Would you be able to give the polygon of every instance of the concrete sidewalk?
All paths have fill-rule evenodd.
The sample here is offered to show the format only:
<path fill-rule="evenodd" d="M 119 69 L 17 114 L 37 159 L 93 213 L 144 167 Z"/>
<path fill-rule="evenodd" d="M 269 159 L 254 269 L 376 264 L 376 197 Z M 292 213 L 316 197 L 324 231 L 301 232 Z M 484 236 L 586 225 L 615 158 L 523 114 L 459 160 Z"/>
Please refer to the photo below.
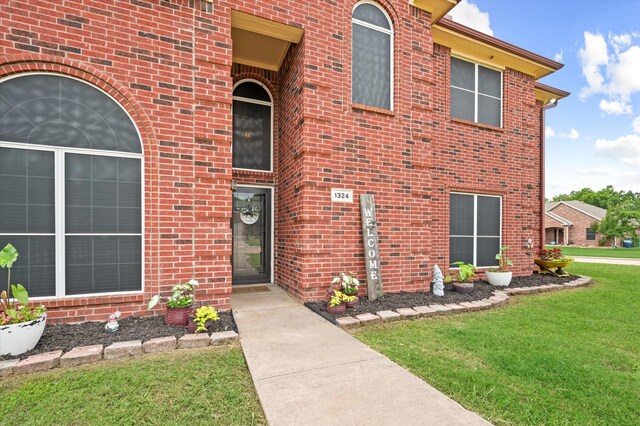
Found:
<path fill-rule="evenodd" d="M 626 265 L 631 265 L 640 266 L 640 259 L 632 258 L 615 258 L 595 257 L 575 256 L 571 256 L 576 262 L 593 263 L 611 264 Z"/>
<path fill-rule="evenodd" d="M 241 344 L 256 388 L 268 422 L 271 426 L 290 425 L 485 425 L 490 424 L 407 371 L 320 317 L 290 297 L 280 288 L 269 286 L 271 292 L 232 294 L 231 304 L 239 330 Z"/>

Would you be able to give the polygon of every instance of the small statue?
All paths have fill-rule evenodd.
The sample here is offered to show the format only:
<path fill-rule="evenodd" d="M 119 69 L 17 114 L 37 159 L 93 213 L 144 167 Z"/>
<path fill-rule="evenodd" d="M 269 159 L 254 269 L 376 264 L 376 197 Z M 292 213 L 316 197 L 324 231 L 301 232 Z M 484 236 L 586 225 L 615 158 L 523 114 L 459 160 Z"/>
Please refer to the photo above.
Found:
<path fill-rule="evenodd" d="M 118 319 L 121 315 L 120 311 L 116 310 L 111 314 L 109 316 L 107 322 L 105 325 L 106 332 L 115 333 L 118 331 L 119 327 Z"/>
<path fill-rule="evenodd" d="M 444 277 L 440 269 L 437 264 L 435 265 L 434 266 L 434 273 L 433 294 L 436 296 L 440 296 L 440 297 L 444 296 L 444 282 L 443 284 Z"/>

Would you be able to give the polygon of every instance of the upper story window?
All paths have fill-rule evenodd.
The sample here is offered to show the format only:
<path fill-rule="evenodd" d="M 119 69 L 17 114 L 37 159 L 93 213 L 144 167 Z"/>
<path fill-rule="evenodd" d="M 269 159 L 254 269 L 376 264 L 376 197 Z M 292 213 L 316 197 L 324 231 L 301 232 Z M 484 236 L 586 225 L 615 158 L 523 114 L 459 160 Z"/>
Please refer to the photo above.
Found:
<path fill-rule="evenodd" d="M 451 117 L 502 128 L 502 73 L 492 69 L 457 58 L 451 57 L 451 90 L 450 95 Z"/>
<path fill-rule="evenodd" d="M 392 52 L 393 40 L 393 29 L 391 21 L 387 14 L 380 6 L 373 2 L 363 1 L 355 6 L 352 16 L 352 102 L 358 104 L 389 110 L 393 110 L 393 56 Z"/>
<path fill-rule="evenodd" d="M 142 290 L 143 262 L 143 202 L 143 157 L 140 136 L 133 122 L 122 107 L 107 94 L 85 82 L 59 75 L 34 73 L 7 79 L 0 83 L 0 185 L 3 189 L 0 204 L 0 247 L 12 243 L 21 255 L 12 270 L 13 283 L 19 282 L 26 286 L 31 296 L 63 296 L 121 292 Z M 7 288 L 4 274 L 0 280 L 0 288 Z"/>
<path fill-rule="evenodd" d="M 254 80 L 243 80 L 236 85 L 233 92 L 233 138 L 232 147 L 233 151 L 232 164 L 233 168 L 264 171 L 272 171 L 273 119 L 273 101 L 271 95 L 264 85 Z"/>

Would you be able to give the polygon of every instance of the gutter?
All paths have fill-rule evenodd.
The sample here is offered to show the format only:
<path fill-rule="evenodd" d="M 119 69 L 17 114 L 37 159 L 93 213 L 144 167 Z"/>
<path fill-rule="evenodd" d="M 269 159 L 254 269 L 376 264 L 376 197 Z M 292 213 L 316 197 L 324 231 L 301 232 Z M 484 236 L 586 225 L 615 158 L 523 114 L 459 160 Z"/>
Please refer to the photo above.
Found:
<path fill-rule="evenodd" d="M 541 184 L 540 191 L 540 234 L 541 239 L 540 242 L 540 249 L 544 248 L 545 231 L 544 222 L 544 218 L 546 210 L 545 207 L 545 138 L 545 111 L 556 107 L 558 103 L 557 97 L 541 108 L 541 117 L 540 140 L 541 146 L 540 159 L 541 163 L 540 168 L 540 180 Z"/>

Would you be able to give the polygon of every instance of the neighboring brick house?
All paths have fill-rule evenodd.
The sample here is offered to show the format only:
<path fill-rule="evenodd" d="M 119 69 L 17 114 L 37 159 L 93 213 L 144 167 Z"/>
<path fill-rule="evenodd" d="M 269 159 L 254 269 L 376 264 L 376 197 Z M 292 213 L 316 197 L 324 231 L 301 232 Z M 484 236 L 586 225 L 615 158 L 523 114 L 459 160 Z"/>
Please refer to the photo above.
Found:
<path fill-rule="evenodd" d="M 553 243 L 561 245 L 593 246 L 598 246 L 598 242 L 602 239 L 602 235 L 596 234 L 592 228 L 593 223 L 601 221 L 606 216 L 606 210 L 580 201 L 572 200 L 570 201 L 548 202 L 545 207 L 545 244 L 549 244 Z"/>
<path fill-rule="evenodd" d="M 531 274 L 527 245 L 541 246 L 544 110 L 569 93 L 536 82 L 563 65 L 443 18 L 456 0 L 305 1 L 279 0 L 104 0 L 26 1 L 8 0 L 0 5 L 0 23 L 4 29 L 0 47 L 0 243 L 12 242 L 21 253 L 12 275 L 48 306 L 52 321 L 102 320 L 116 307 L 126 314 L 144 314 L 149 296 L 194 277 L 200 281 L 199 299 L 228 310 L 234 285 L 275 282 L 303 301 L 322 298 L 334 273 L 351 270 L 364 278 L 364 255 L 358 199 L 364 193 L 375 195 L 384 291 L 426 289 L 435 263 L 443 268 L 456 259 L 491 267 L 499 245 L 510 246 L 516 275 Z M 350 202 L 332 196 L 332 189 Z"/>

